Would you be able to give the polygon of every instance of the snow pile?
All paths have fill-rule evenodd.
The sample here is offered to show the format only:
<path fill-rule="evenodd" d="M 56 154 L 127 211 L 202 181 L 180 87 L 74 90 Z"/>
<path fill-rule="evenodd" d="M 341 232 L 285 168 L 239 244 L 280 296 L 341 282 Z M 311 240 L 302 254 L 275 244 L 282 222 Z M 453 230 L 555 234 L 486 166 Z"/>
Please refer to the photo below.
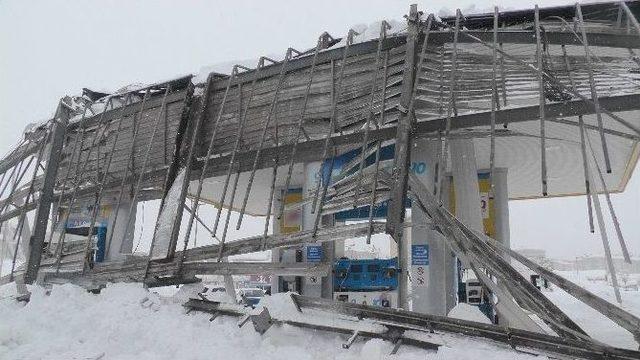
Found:
<path fill-rule="evenodd" d="M 448 313 L 448 317 L 453 318 L 464 320 L 473 321 L 487 324 L 491 324 L 491 321 L 480 311 L 478 307 L 465 303 L 459 303 Z"/>
<path fill-rule="evenodd" d="M 239 329 L 235 318 L 220 316 L 210 322 L 210 314 L 195 312 L 187 314 L 181 304 L 185 298 L 198 291 L 198 285 L 187 286 L 172 297 L 164 297 L 148 291 L 139 284 L 112 284 L 96 296 L 72 285 L 55 286 L 48 296 L 43 288 L 33 287 L 31 301 L 26 305 L 15 302 L 11 295 L 15 293 L 15 284 L 7 284 L 0 289 L 0 360 L 22 359 L 209 359 L 213 358 L 258 359 L 384 359 L 394 347 L 391 343 L 380 340 L 357 341 L 348 351 L 340 348 L 347 336 L 296 328 L 292 326 L 274 326 L 262 336 L 255 332 L 251 323 Z M 465 338 L 443 345 L 438 353 L 425 351 L 408 346 L 401 347 L 398 355 L 403 359 L 472 359 L 479 351 L 495 359 L 533 359 L 534 357 L 515 353 L 495 345 Z M 273 315 L 285 317 L 298 316 L 288 294 L 280 294 L 264 300 Z M 336 315 L 334 323 L 342 325 L 344 320 Z M 360 325 L 352 320 L 355 326 L 370 326 L 374 324 Z"/>
<path fill-rule="evenodd" d="M 638 345 L 634 340 L 633 335 L 610 320 L 603 315 L 573 297 L 561 289 L 556 288 L 551 292 L 543 293 L 589 334 L 595 339 L 613 346 L 637 350 Z M 571 271 L 557 271 L 558 274 L 576 283 L 596 295 L 622 308 L 636 316 L 640 316 L 640 291 L 621 291 L 622 305 L 616 303 L 613 287 L 607 282 L 604 270 L 590 270 L 577 272 Z M 640 274 L 630 274 L 634 277 Z"/>
<path fill-rule="evenodd" d="M 358 24 L 351 27 L 357 34 L 353 36 L 353 44 L 374 40 L 379 38 L 382 24 L 382 20 L 373 22 L 368 25 L 364 24 Z M 393 20 L 386 20 L 390 28 L 386 31 L 388 37 L 400 34 L 407 30 L 407 21 L 391 19 Z M 341 38 L 341 41 L 330 48 L 332 49 L 346 45 L 347 34 L 331 34 L 337 38 Z"/>

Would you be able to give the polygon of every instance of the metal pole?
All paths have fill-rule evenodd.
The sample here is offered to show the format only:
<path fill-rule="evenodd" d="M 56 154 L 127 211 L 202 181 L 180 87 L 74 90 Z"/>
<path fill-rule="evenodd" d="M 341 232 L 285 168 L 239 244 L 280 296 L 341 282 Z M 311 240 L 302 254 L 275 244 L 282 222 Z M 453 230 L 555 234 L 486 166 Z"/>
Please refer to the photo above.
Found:
<path fill-rule="evenodd" d="M 265 219 L 265 223 L 262 236 L 260 249 L 265 250 L 271 215 L 273 205 L 273 201 L 275 193 L 276 184 L 277 172 L 279 161 L 279 153 L 277 153 L 273 159 L 274 164 L 272 170 L 272 176 L 271 181 L 270 192 L 269 197 L 267 203 L 267 213 Z M 274 120 L 275 131 L 274 132 L 274 144 L 279 144 L 278 117 L 277 119 L 277 115 Z"/>
<path fill-rule="evenodd" d="M 229 177 L 235 163 L 235 156 L 238 151 L 238 147 L 243 138 L 247 112 L 253 97 L 256 82 L 256 78 L 252 82 L 251 88 L 241 119 L 240 127 L 236 141 L 235 147 L 232 156 L 232 158 L 229 164 L 229 170 L 228 175 Z M 226 239 L 232 210 L 235 199 L 235 196 L 240 175 L 241 175 L 240 164 L 238 164 L 238 168 L 236 172 L 236 177 L 235 177 L 230 200 L 230 205 L 228 209 L 222 236 L 220 243 L 220 249 L 218 259 L 219 263 L 222 259 L 222 252 Z M 264 65 L 264 61 L 262 57 L 258 64 L 256 72 L 258 73 Z M 221 210 L 226 195 L 223 193 L 221 200 L 219 211 Z M 216 229 L 214 225 L 213 230 L 215 234 Z M 227 181 L 228 183 L 229 178 L 228 176 Z"/>
<path fill-rule="evenodd" d="M 375 95 L 377 87 L 378 76 L 380 64 L 380 58 L 382 50 L 382 45 L 383 41 L 386 37 L 386 30 L 391 28 L 390 27 L 387 22 L 383 21 L 381 25 L 377 48 L 375 62 L 375 69 L 372 80 L 371 85 L 370 98 L 368 110 L 365 127 L 365 132 L 361 148 L 361 157 L 359 166 L 357 183 L 354 189 L 355 193 L 353 207 L 357 208 L 362 182 L 363 171 L 365 163 L 369 135 L 370 123 L 373 117 L 373 108 L 375 100 Z M 386 96 L 384 87 L 382 90 L 382 97 Z M 316 199 L 314 199 L 314 205 L 312 208 L 312 213 L 315 209 L 315 203 Z M 377 122 L 374 122 L 377 129 L 378 127 Z"/>
<path fill-rule="evenodd" d="M 143 180 L 145 171 L 148 163 L 148 159 L 151 152 L 161 117 L 166 110 L 166 103 L 168 94 L 171 92 L 171 84 L 167 84 L 161 105 L 159 114 L 156 117 L 152 134 L 146 149 L 141 169 L 133 193 L 128 213 L 127 222 L 125 226 L 125 233 L 130 226 L 133 218 L 131 215 L 133 212 L 134 208 L 137 204 L 137 199 L 141 184 Z M 90 229 L 90 235 L 92 232 L 94 223 L 92 222 Z M 122 241 L 120 248 L 120 252 L 123 252 Z M 113 235 L 113 233 L 115 229 L 111 230 Z"/>
<path fill-rule="evenodd" d="M 133 93 L 128 93 L 124 103 L 121 109 L 121 114 L 119 119 L 113 144 L 107 158 L 107 162 L 104 167 L 104 172 L 101 180 L 99 189 L 95 196 L 94 204 L 90 221 L 90 229 L 92 229 L 94 224 L 101 201 L 106 183 L 106 179 L 113 159 L 117 142 L 121 132 L 121 128 L 124 117 L 124 110 Z M 89 252 L 91 245 L 92 230 L 87 235 L 85 242 L 85 260 L 83 266 L 83 272 L 87 271 L 90 264 Z M 121 182 L 120 193 L 118 204 L 115 208 L 116 212 L 115 214 L 117 219 L 117 213 L 124 189 L 124 181 L 126 178 L 128 167 L 125 167 L 125 172 L 123 175 L 123 181 Z M 112 227 L 111 235 L 105 245 L 105 254 L 108 254 L 110 249 L 111 241 L 113 237 L 114 228 Z M 149 90 L 148 88 L 142 101 L 142 105 L 141 109 L 143 109 L 145 100 Z M 62 254 L 60 253 L 58 257 L 57 270 L 59 270 L 60 259 Z M 132 141 L 132 147 L 135 141 L 135 135 Z M 87 157 L 88 160 L 90 154 Z M 114 219 L 114 225 L 116 220 Z"/>
<path fill-rule="evenodd" d="M 626 262 L 630 264 L 632 263 L 630 257 L 620 226 L 619 222 L 617 217 L 611 200 L 610 193 L 607 187 L 603 174 L 595 156 L 595 152 L 591 144 L 590 140 L 586 134 L 586 130 L 582 129 L 582 138 L 586 137 L 589 142 L 589 146 L 594 163 L 600 180 L 608 207 L 621 248 L 623 256 Z"/>
<path fill-rule="evenodd" d="M 540 107 L 539 111 L 540 121 L 541 158 L 541 171 L 542 193 L 543 197 L 548 195 L 546 152 L 545 114 L 545 106 L 546 100 L 544 90 L 543 66 L 541 37 L 540 34 L 539 9 L 537 5 L 535 7 L 535 20 L 536 50 L 537 64 L 539 88 L 539 99 Z"/>
<path fill-rule="evenodd" d="M 600 134 L 600 138 L 603 150 L 606 172 L 611 174 L 611 167 L 606 138 L 603 129 L 603 124 L 597 92 L 593 74 L 593 70 L 591 60 L 591 56 L 588 44 L 588 40 L 584 26 L 583 16 L 580 4 L 576 3 L 577 22 L 581 30 L 582 40 L 585 52 L 585 57 L 589 79 L 591 97 L 594 104 L 598 126 Z"/>
<path fill-rule="evenodd" d="M 406 283 L 408 272 L 407 266 L 404 262 L 406 250 L 403 241 L 403 225 L 405 214 L 405 200 L 407 192 L 410 160 L 411 136 L 415 120 L 408 111 L 413 94 L 416 71 L 417 46 L 420 16 L 416 5 L 412 3 L 407 21 L 408 25 L 408 30 L 406 50 L 403 72 L 402 86 L 399 109 L 401 113 L 397 126 L 392 181 L 390 188 L 390 196 L 385 231 L 393 237 L 397 244 L 398 257 L 402 270 L 400 274 L 400 285 L 398 289 L 398 302 L 401 307 L 405 307 L 407 294 Z"/>
<path fill-rule="evenodd" d="M 595 232 L 594 226 L 591 193 L 592 192 L 588 172 L 587 156 L 584 135 L 584 123 L 583 116 L 578 116 L 580 136 L 580 142 L 583 165 L 585 186 L 585 191 L 587 202 L 589 228 L 591 233 Z M 563 55 L 566 69 L 568 73 L 570 82 L 573 90 L 577 89 L 571 70 L 572 70 L 570 65 L 565 46 L 563 44 L 562 47 Z"/>
<path fill-rule="evenodd" d="M 13 281 L 16 261 L 21 237 L 17 234 L 21 234 L 27 211 L 26 205 L 29 201 L 29 199 L 32 195 L 35 186 L 35 182 L 38 172 L 38 164 L 41 162 L 45 147 L 52 136 L 52 130 L 47 128 L 47 134 L 43 140 L 38 153 L 36 163 L 34 167 L 32 176 L 27 194 L 25 198 L 24 205 L 20 215 L 19 221 L 13 236 L 13 242 L 16 243 L 12 260 L 12 265 L 10 277 L 10 281 Z M 61 106 L 59 103 L 55 118 L 57 117 Z M 31 264 L 28 261 L 27 264 Z"/>
<path fill-rule="evenodd" d="M 49 253 L 51 247 L 51 243 L 55 229 L 59 224 L 61 219 L 57 217 L 60 207 L 60 206 L 66 190 L 66 185 L 69 180 L 69 176 L 78 144 L 84 142 L 84 126 L 83 122 L 86 116 L 87 111 L 89 106 L 85 106 L 82 116 L 79 122 L 82 127 L 81 132 L 81 136 L 76 133 L 76 138 L 73 144 L 66 171 L 65 176 L 63 180 L 61 185 L 62 189 L 58 198 L 59 199 L 56 203 L 53 212 L 52 212 L 57 221 L 54 221 L 46 244 L 46 252 Z M 80 156 L 82 145 L 80 145 L 80 151 L 78 151 L 78 155 L 77 164 L 81 163 L 80 162 Z M 76 175 L 77 173 L 77 166 L 76 164 Z M 82 141 L 79 140 L 82 138 Z"/>
<path fill-rule="evenodd" d="M 210 141 L 205 160 L 199 181 L 196 196 L 193 202 L 193 207 L 184 239 L 182 253 L 177 262 L 176 276 L 181 276 L 183 264 L 186 254 L 193 222 L 197 212 L 203 184 L 210 156 L 213 150 L 215 139 L 217 134 L 232 81 L 238 73 L 239 68 L 251 70 L 247 68 L 239 65 L 235 65 L 229 77 L 218 115 L 214 127 L 213 134 Z M 210 74 L 207 84 L 205 96 L 199 117 L 196 123 L 189 155 L 189 159 L 192 158 L 196 142 L 198 130 L 200 127 L 210 99 L 210 89 L 213 83 L 213 74 Z M 234 150 L 234 156 L 237 151 L 237 148 L 243 132 L 247 107 L 243 116 L 242 103 L 242 81 L 238 85 L 238 119 L 240 119 L 240 127 Z M 211 232 L 214 239 L 216 232 L 220 214 L 226 194 L 229 178 L 225 184 L 225 189 L 219 206 L 215 224 Z M 183 193 L 185 196 L 189 182 L 188 178 L 183 184 Z M 174 224 L 175 237 L 178 236 L 180 222 Z M 229 177 L 233 170 L 231 163 L 228 170 Z M 237 178 L 234 184 L 233 196 L 235 196 L 235 189 L 237 185 Z M 191 161 L 187 160 L 187 169 L 191 166 Z M 256 85 L 254 79 L 251 93 Z M 147 276 L 149 267 L 147 267 L 145 277 Z M 225 277 L 225 281 L 229 281 L 229 277 Z M 263 61 L 261 57 L 259 64 Z"/>
<path fill-rule="evenodd" d="M 627 20 L 630 21 L 633 26 L 636 30 L 639 36 L 640 34 L 640 24 L 633 13 L 631 11 L 627 5 L 626 2 L 622 1 L 621 3 L 620 1 L 620 5 L 626 14 L 627 16 Z"/>
<path fill-rule="evenodd" d="M 219 202 L 215 221 L 212 230 L 216 235 L 222 210 L 225 201 L 229 183 L 232 172 L 235 165 L 238 148 L 243 135 L 246 119 L 246 113 L 252 97 L 257 77 L 252 82 L 248 101 L 245 110 L 242 109 L 242 97 L 243 99 L 242 83 L 238 83 L 238 110 L 239 128 L 234 147 L 228 167 L 227 174 L 225 180 L 221 197 Z M 256 73 L 259 73 L 261 67 L 257 67 Z M 236 69 L 242 66 L 236 65 Z"/>
<path fill-rule="evenodd" d="M 109 98 L 104 107 L 98 122 L 103 129 L 100 135 L 98 133 L 98 129 L 96 129 L 96 133 L 91 143 L 81 171 L 76 170 L 74 185 L 74 189 L 68 203 L 68 209 L 65 213 L 64 218 L 61 222 L 66 223 L 75 203 L 77 195 L 77 191 L 80 189 L 82 175 L 84 175 L 85 170 L 89 161 L 93 150 L 98 139 L 99 138 L 103 137 L 107 129 L 107 125 L 102 123 L 106 111 L 109 104 L 113 107 L 112 98 Z M 66 232 L 62 231 L 58 239 L 55 250 L 57 271 L 58 271 L 61 259 Z M 130 92 L 126 97 L 121 109 L 121 119 L 124 115 L 124 110 L 131 96 Z M 111 157 L 115 149 L 115 142 L 110 155 Z M 119 134 L 120 128 L 119 125 L 116 134 Z M 81 157 L 80 153 L 78 160 L 80 161 Z M 61 197 L 59 201 L 63 200 Z"/>
<path fill-rule="evenodd" d="M 443 180 L 447 165 L 448 155 L 448 140 L 451 127 L 451 123 L 452 111 L 454 111 L 455 105 L 456 72 L 457 68 L 457 50 L 460 28 L 460 19 L 462 15 L 459 9 L 456 12 L 456 17 L 454 31 L 454 36 L 452 54 L 452 67 L 450 77 L 449 92 L 449 96 L 444 137 L 442 143 L 440 158 L 437 165 L 438 166 L 437 191 L 439 195 L 439 200 L 442 201 L 443 192 L 441 191 L 443 184 Z"/>
<path fill-rule="evenodd" d="M 113 239 L 115 227 L 118 219 L 119 209 L 124 195 L 126 179 L 129 173 L 129 167 L 126 165 L 122 178 L 117 202 L 116 203 L 114 217 L 112 224 L 112 230 L 109 235 L 105 248 L 105 254 L 108 254 Z M 135 120 L 137 116 L 134 114 L 132 119 L 133 135 L 131 145 L 131 154 L 133 155 L 135 144 L 139 130 L 139 125 L 138 127 Z M 141 118 L 144 110 L 144 107 L 150 95 L 150 88 L 147 88 L 141 102 L 139 111 L 138 112 L 138 117 Z M 97 199 L 97 201 L 93 210 L 92 223 L 92 227 L 97 215 L 97 211 L 100 204 L 102 189 L 101 192 Z M 89 245 L 92 234 L 88 234 L 87 243 L 87 252 Z M 126 237 L 127 230 L 125 227 L 125 234 L 122 235 Z M 107 179 L 103 177 L 103 182 Z M 132 167 L 132 173 L 135 171 Z M 126 216 L 130 217 L 131 213 Z M 105 170 L 105 175 L 108 173 Z M 131 161 L 132 165 L 133 161 Z M 102 187 L 104 187 L 103 183 Z"/>
<path fill-rule="evenodd" d="M 331 119 L 329 124 L 329 128 L 325 136 L 322 159 L 326 162 L 330 145 L 331 135 L 337 131 L 337 126 L 336 122 L 337 114 L 337 104 L 339 101 L 342 91 L 342 81 L 344 77 L 344 73 L 348 56 L 348 50 L 353 41 L 353 36 L 358 34 L 354 30 L 350 29 L 348 33 L 346 43 L 344 48 L 340 70 L 337 81 L 336 91 L 332 99 L 332 108 Z M 313 214 L 316 207 L 318 198 L 321 181 L 321 176 L 320 175 L 316 188 L 312 205 L 311 215 Z M 318 228 L 314 226 L 314 235 Z M 281 208 L 285 202 L 283 200 L 282 203 Z M 286 192 L 289 187 L 285 187 Z M 330 171 L 332 171 L 332 167 L 331 165 Z M 320 220 L 316 220 L 317 223 Z M 321 203 L 320 207 L 322 207 Z"/>
<path fill-rule="evenodd" d="M 368 229 L 366 243 L 370 245 L 373 229 L 373 223 L 374 207 L 376 202 L 376 198 L 379 176 L 379 166 L 381 146 L 382 146 L 382 141 L 378 141 L 376 144 L 375 161 L 375 169 L 373 183 L 370 200 L 368 219 L 369 226 Z M 384 59 L 383 82 L 382 90 L 383 94 L 381 102 L 381 109 L 379 121 L 376 125 L 377 129 L 384 124 L 385 114 L 386 92 L 388 73 L 388 68 L 389 52 L 386 50 Z"/>
<path fill-rule="evenodd" d="M 35 157 L 31 156 L 28 161 L 26 167 L 24 167 L 24 159 L 20 161 L 18 172 L 17 176 L 13 179 L 13 183 L 12 188 L 9 195 L 4 201 L 5 201 L 0 212 L 4 212 L 5 209 L 11 204 L 11 200 L 13 200 L 13 196 L 15 196 L 15 192 L 22 179 L 28 170 Z M 12 180 L 9 178 L 6 184 L 7 184 Z M 16 168 L 14 166 L 14 171 Z"/>
<path fill-rule="evenodd" d="M 541 69 L 539 69 L 532 65 L 514 56 L 509 54 L 498 48 L 498 52 L 504 57 L 508 58 L 531 71 L 537 74 L 541 72 L 544 77 L 558 87 L 561 91 L 566 91 L 588 104 L 594 106 L 593 100 L 586 97 L 578 92 L 574 91 L 563 84 L 553 77 L 546 73 Z M 636 134 L 640 135 L 640 128 L 627 121 L 605 108 L 601 106 L 600 111 L 636 133 Z M 463 35 L 488 48 L 493 48 L 493 46 L 479 38 L 467 32 L 462 32 Z M 447 24 L 440 22 L 437 23 L 446 28 L 450 28 Z"/>
<path fill-rule="evenodd" d="M 33 233 L 30 239 L 29 250 L 29 257 L 26 264 L 24 279 L 25 283 L 30 284 L 36 279 L 40 265 L 52 202 L 53 202 L 54 189 L 58 170 L 64 144 L 65 135 L 70 115 L 70 110 L 64 102 L 60 100 L 57 112 L 51 132 L 51 138 L 49 152 L 46 159 L 46 165 L 43 176 L 43 184 L 38 201 L 35 216 Z M 35 169 L 33 174 L 37 173 L 37 169 Z"/>
<path fill-rule="evenodd" d="M 490 157 L 489 161 L 490 165 L 489 180 L 489 186 L 490 196 L 493 196 L 494 192 L 494 188 L 493 177 L 495 169 L 495 134 L 496 112 L 496 106 L 499 102 L 497 90 L 497 82 L 496 78 L 497 66 L 497 53 L 498 25 L 499 11 L 497 5 L 494 9 L 493 43 L 492 60 L 493 60 L 492 67 L 492 89 L 491 104 L 490 147 Z"/>
<path fill-rule="evenodd" d="M 184 240 L 184 244 L 183 248 L 186 249 L 188 245 L 189 235 L 192 228 L 195 215 L 198 211 L 200 199 L 204 181 L 209 163 L 209 160 L 212 154 L 216 137 L 224 110 L 231 84 L 237 73 L 237 68 L 234 66 L 228 78 L 227 83 L 218 113 L 215 122 L 212 135 L 209 143 L 202 167 L 194 200 L 193 210 L 190 215 Z M 191 160 L 195 153 L 195 148 L 197 143 L 198 131 L 204 119 L 211 96 L 211 92 L 213 83 L 213 73 L 209 73 L 206 86 L 204 90 L 204 95 L 200 110 L 192 136 L 188 158 L 186 165 L 186 169 L 191 168 Z M 180 231 L 180 222 L 174 222 L 172 229 L 172 234 L 171 239 L 176 241 Z M 175 245 L 170 245 L 167 258 L 172 258 L 175 254 Z M 150 256 L 145 273 L 145 279 L 148 272 L 150 263 L 153 253 L 153 241 L 150 251 Z M 180 265 L 184 260 L 185 252 L 183 251 L 181 257 L 177 260 Z M 182 188 L 185 193 L 188 186 L 188 178 Z"/>
<path fill-rule="evenodd" d="M 622 301 L 617 280 L 617 276 L 611 253 L 607 232 L 601 207 L 599 199 L 597 194 L 593 193 L 591 194 L 593 201 L 594 207 L 604 249 L 606 262 L 609 273 L 610 273 L 615 296 L 618 303 L 622 304 Z M 592 178 L 589 179 L 593 182 Z"/>
<path fill-rule="evenodd" d="M 278 83 L 277 85 L 270 105 L 268 114 L 263 126 L 260 142 L 257 150 L 245 193 L 236 227 L 236 230 L 239 230 L 242 222 L 248 201 L 251 192 L 252 186 L 260 157 L 264 144 L 266 138 L 266 134 L 271 120 L 277 107 L 279 93 L 285 78 L 287 65 L 292 57 L 292 53 L 295 49 L 289 48 L 287 51 L 281 66 Z M 278 145 L 276 141 L 276 146 Z"/>

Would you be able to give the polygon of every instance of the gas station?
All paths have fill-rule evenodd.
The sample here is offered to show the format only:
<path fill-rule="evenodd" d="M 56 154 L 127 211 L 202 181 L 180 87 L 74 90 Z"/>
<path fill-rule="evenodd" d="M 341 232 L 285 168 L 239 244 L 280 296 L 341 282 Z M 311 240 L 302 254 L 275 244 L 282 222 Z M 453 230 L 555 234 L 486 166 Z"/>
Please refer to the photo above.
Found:
<path fill-rule="evenodd" d="M 0 283 L 23 279 L 25 283 L 57 284 L 69 282 L 97 291 L 112 282 L 142 282 L 147 288 L 200 282 L 202 276 L 222 275 L 227 294 L 236 294 L 233 276 L 261 275 L 271 280 L 271 293 L 290 292 L 299 306 L 394 319 L 402 314 L 416 323 L 455 324 L 443 318 L 461 301 L 476 306 L 494 323 L 526 332 L 526 339 L 546 349 L 550 343 L 573 344 L 569 353 L 598 347 L 587 333 L 511 264 L 515 261 L 579 299 L 640 339 L 639 320 L 630 313 L 511 250 L 509 201 L 584 195 L 589 226 L 584 232 L 599 232 L 618 304 L 621 300 L 604 216 L 614 222 L 617 245 L 627 262 L 631 259 L 609 194 L 624 191 L 640 155 L 640 71 L 635 53 L 640 47 L 639 2 L 629 1 L 508 11 L 438 18 L 411 5 L 405 28 L 397 29 L 382 20 L 377 39 L 360 39 L 352 28 L 341 38 L 323 32 L 309 50 L 287 49 L 282 60 L 260 57 L 255 68 L 235 65 L 229 74 L 209 73 L 205 81 L 189 76 L 109 94 L 87 91 L 81 96 L 62 98 L 53 120 L 34 128 L 27 139 L 0 161 L 0 223 L 16 223 L 11 246 L 14 252 L 11 273 L 0 275 Z M 152 226 L 146 226 L 150 249 L 138 253 L 135 237 L 147 203 L 157 205 Z M 234 257 L 269 251 L 271 261 L 235 261 Z M 351 256 L 345 243 L 371 250 L 369 256 Z M 198 308 L 216 311 L 222 305 L 199 299 Z M 18 251 L 25 253 L 25 263 L 16 262 Z"/>

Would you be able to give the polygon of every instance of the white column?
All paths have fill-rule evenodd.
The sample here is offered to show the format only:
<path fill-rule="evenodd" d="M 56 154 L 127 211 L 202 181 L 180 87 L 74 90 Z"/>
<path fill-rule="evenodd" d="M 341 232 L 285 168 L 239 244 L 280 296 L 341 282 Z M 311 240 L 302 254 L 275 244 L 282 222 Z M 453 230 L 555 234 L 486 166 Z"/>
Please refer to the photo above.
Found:
<path fill-rule="evenodd" d="M 116 260 L 123 259 L 125 254 L 131 254 L 133 247 L 133 242 L 135 234 L 135 229 L 137 206 L 134 206 L 131 214 L 129 213 L 130 203 L 131 199 L 123 199 L 118 209 L 112 207 L 111 212 L 108 216 L 107 229 L 107 242 L 110 237 L 112 232 L 114 233 L 109 249 L 108 253 L 105 253 L 105 260 Z M 118 213 L 117 220 L 114 224 L 114 221 L 116 212 Z M 100 221 L 97 217 L 96 222 Z M 115 207 L 115 203 L 111 205 Z M 130 222 L 128 218 L 132 218 Z M 130 225 L 127 227 L 127 222 Z"/>
<path fill-rule="evenodd" d="M 432 223 L 415 203 L 412 207 L 412 224 L 410 241 L 411 246 L 409 263 L 412 282 L 411 287 L 411 296 L 412 310 L 418 312 L 445 316 L 450 309 L 455 305 L 457 288 L 455 258 L 442 235 L 432 228 Z M 433 192 L 435 174 L 434 172 L 439 153 L 438 141 L 422 139 L 417 139 L 412 150 L 412 171 L 429 190 Z M 447 185 L 446 176 L 442 182 Z M 426 256 L 420 254 L 426 251 Z M 444 195 L 449 193 L 445 190 Z"/>
<path fill-rule="evenodd" d="M 509 210 L 508 205 L 508 196 L 507 177 L 508 173 L 506 168 L 496 168 L 492 177 L 493 189 L 493 195 L 494 219 L 495 233 L 494 238 L 508 248 L 510 248 Z M 519 324 L 518 320 L 512 318 L 510 322 L 506 314 L 500 314 L 503 316 L 499 316 L 499 324 L 505 326 L 513 326 Z M 499 287 L 504 288 L 503 282 L 498 282 Z M 507 256 L 506 261 L 510 262 L 510 258 Z"/>
<path fill-rule="evenodd" d="M 273 202 L 271 205 L 271 218 L 266 220 L 271 222 L 270 227 L 272 229 L 272 233 L 275 235 L 280 233 L 280 228 L 279 223 L 276 218 L 277 214 L 280 205 L 279 196 L 280 198 L 281 189 L 276 188 L 274 197 Z M 274 294 L 280 292 L 280 277 L 276 275 L 271 275 L 271 293 Z M 276 248 L 271 250 L 271 263 L 279 263 L 281 258 L 282 253 L 282 249 Z"/>
<path fill-rule="evenodd" d="M 500 242 L 508 248 L 510 248 L 509 208 L 508 205 L 508 188 L 507 184 L 508 172 L 506 168 L 496 168 L 494 172 L 492 179 L 494 191 L 494 198 L 495 230 L 496 230 L 495 239 Z"/>
<path fill-rule="evenodd" d="M 313 162 L 304 164 L 304 182 L 302 188 L 303 198 L 313 198 L 320 176 L 321 162 Z M 327 280 L 327 278 L 309 277 L 302 278 L 302 291 L 305 296 L 321 297 L 322 293 L 322 282 Z M 302 217 L 302 230 L 311 230 L 314 228 L 317 212 L 312 212 L 313 200 L 304 206 Z M 321 244 L 308 244 L 303 246 L 303 261 L 308 263 L 307 252 L 308 246 L 321 246 Z M 318 195 L 318 203 L 316 206 L 318 209 L 321 195 L 322 189 L 320 187 Z M 325 253 L 322 256 L 330 255 Z"/>
<path fill-rule="evenodd" d="M 450 148 L 452 169 L 451 169 L 455 191 L 455 209 L 456 217 L 470 228 L 479 231 L 483 232 L 483 224 L 480 203 L 480 198 L 478 182 L 478 174 L 475 156 L 474 144 L 472 139 L 456 139 L 450 141 Z"/>

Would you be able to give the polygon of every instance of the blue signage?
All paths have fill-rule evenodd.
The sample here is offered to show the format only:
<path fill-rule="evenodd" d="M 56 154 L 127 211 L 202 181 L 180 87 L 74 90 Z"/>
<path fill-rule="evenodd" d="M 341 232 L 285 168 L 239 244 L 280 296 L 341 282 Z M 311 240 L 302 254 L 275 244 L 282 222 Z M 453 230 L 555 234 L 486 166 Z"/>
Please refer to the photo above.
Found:
<path fill-rule="evenodd" d="M 327 160 L 323 163 L 321 169 L 323 182 L 331 181 L 334 176 L 340 173 L 344 164 L 360 156 L 361 150 L 362 149 L 358 148 L 333 158 L 333 166 L 331 166 L 331 161 Z M 342 211 L 335 214 L 334 218 L 339 221 L 361 220 L 369 218 L 369 206 L 367 206 L 370 200 L 368 196 L 363 196 L 361 202 L 361 206 L 355 209 Z M 374 206 L 373 217 L 377 219 L 387 217 L 388 201 Z M 394 158 L 395 149 L 395 145 L 391 144 L 383 147 L 381 147 L 380 160 L 390 160 Z M 427 166 L 425 162 L 422 161 L 418 162 L 412 162 L 410 168 L 415 174 L 424 176 L 427 172 Z M 369 155 L 365 160 L 365 166 L 372 165 L 375 161 L 375 153 Z M 405 198 L 405 208 L 411 208 L 411 199 Z M 360 167 L 356 166 L 349 173 L 357 172 Z M 329 170 L 332 170 L 330 175 Z"/>
<path fill-rule="evenodd" d="M 318 245 L 313 245 L 311 246 L 307 246 L 307 262 L 321 262 L 322 260 L 323 251 L 322 250 L 322 246 Z"/>
<path fill-rule="evenodd" d="M 412 257 L 411 256 L 412 265 L 429 265 L 429 246 L 425 244 L 423 245 L 412 245 L 411 249 L 411 253 Z"/>

